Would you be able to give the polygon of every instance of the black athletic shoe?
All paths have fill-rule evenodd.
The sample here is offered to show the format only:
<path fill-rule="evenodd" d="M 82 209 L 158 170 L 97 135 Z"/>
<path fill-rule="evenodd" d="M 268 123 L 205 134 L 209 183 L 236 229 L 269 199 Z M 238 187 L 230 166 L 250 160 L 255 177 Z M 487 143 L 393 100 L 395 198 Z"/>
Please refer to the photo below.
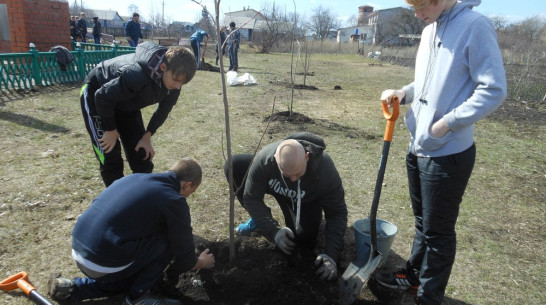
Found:
<path fill-rule="evenodd" d="M 124 304 L 125 305 L 182 305 L 182 302 L 172 299 L 162 298 L 154 296 L 147 294 L 146 294 L 135 300 L 132 300 L 128 297 L 126 297 Z"/>
<path fill-rule="evenodd" d="M 416 290 L 419 288 L 419 282 L 415 275 L 405 269 L 400 269 L 396 272 L 392 273 L 385 273 L 376 275 L 376 279 L 380 284 L 384 286 L 392 289 L 407 290 L 409 289 Z"/>
<path fill-rule="evenodd" d="M 416 298 L 415 301 L 415 305 L 427 305 L 427 304 L 420 301 L 419 298 Z M 443 305 L 443 304 L 444 303 L 440 304 Z"/>

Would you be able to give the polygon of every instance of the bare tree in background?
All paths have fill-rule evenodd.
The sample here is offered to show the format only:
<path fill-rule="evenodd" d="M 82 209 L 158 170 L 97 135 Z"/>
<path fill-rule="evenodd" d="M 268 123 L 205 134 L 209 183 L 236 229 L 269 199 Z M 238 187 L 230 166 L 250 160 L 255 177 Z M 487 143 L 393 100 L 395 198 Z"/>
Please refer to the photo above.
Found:
<path fill-rule="evenodd" d="M 400 35 L 405 34 L 420 34 L 426 25 L 425 22 L 415 17 L 413 10 L 405 9 L 400 9 L 384 15 L 378 21 L 375 35 L 375 43 L 382 46 L 382 47 L 396 45 L 413 45 L 414 42 L 408 38 L 400 38 Z"/>
<path fill-rule="evenodd" d="M 499 46 L 504 50 L 503 54 L 509 88 L 508 93 L 508 97 L 516 100 L 537 101 L 545 102 L 546 98 L 546 91 L 544 83 L 540 81 L 540 77 L 542 64 L 546 58 L 545 50 L 546 46 L 544 39 L 546 36 L 546 19 L 542 16 L 534 16 L 513 24 L 509 25 L 498 31 L 498 36 Z"/>
<path fill-rule="evenodd" d="M 358 19 L 356 15 L 351 15 L 347 21 L 348 25 L 348 26 L 353 27 L 359 26 L 358 25 Z"/>
<path fill-rule="evenodd" d="M 163 34 L 165 25 L 164 24 L 163 19 L 161 14 L 155 10 L 153 5 L 151 5 L 150 8 L 150 13 L 148 17 L 147 24 L 148 22 L 151 26 L 151 39 L 154 39 L 155 35 L 160 36 Z"/>
<path fill-rule="evenodd" d="M 198 23 L 198 28 L 205 31 L 209 36 L 212 39 L 216 39 L 217 35 L 216 30 L 216 28 L 213 22 L 213 21 L 208 14 L 204 16 L 203 17 L 203 14 Z"/>
<path fill-rule="evenodd" d="M 262 7 L 262 11 L 265 18 L 263 25 L 259 32 L 254 32 L 253 39 L 258 47 L 258 53 L 267 53 L 283 39 L 289 36 L 289 32 L 293 31 L 288 25 L 287 17 L 284 11 L 279 6 L 274 3 L 265 2 Z"/>
<path fill-rule="evenodd" d="M 493 17 L 489 17 L 495 28 L 497 32 L 504 29 L 508 26 L 508 22 L 507 18 L 500 16 L 491 16 Z"/>
<path fill-rule="evenodd" d="M 321 50 L 322 48 L 322 44 L 327 37 L 330 31 L 338 27 L 338 23 L 335 16 L 331 15 L 330 11 L 326 9 L 320 6 L 314 10 L 309 22 L 309 28 L 314 31 L 321 41 Z"/>
<path fill-rule="evenodd" d="M 139 9 L 138 5 L 137 5 L 133 3 L 128 6 L 128 15 L 131 16 L 132 16 L 132 14 L 136 12 L 137 13 L 139 13 Z"/>

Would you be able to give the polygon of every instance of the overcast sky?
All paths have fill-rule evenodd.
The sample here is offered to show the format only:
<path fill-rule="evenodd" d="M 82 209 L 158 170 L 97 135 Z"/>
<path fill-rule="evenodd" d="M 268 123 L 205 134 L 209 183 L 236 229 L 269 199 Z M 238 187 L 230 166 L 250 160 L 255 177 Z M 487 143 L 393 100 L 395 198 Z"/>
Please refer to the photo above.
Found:
<path fill-rule="evenodd" d="M 271 5 L 274 1 L 276 6 L 287 12 L 294 12 L 294 1 L 296 5 L 295 11 L 303 17 L 308 18 L 313 14 L 313 10 L 320 6 L 327 9 L 340 20 L 340 25 L 345 26 L 348 19 L 358 14 L 358 7 L 364 5 L 373 6 L 375 10 L 397 7 L 406 7 L 404 0 L 372 0 L 368 1 L 356 0 L 341 0 L 337 1 L 327 0 L 250 0 L 222 0 L 220 4 L 220 18 L 226 12 L 242 10 L 249 7 L 256 10 L 260 10 L 267 4 Z M 153 12 L 163 14 L 167 20 L 191 22 L 197 22 L 201 15 L 201 7 L 190 0 L 68 0 L 71 6 L 75 3 L 94 9 L 109 9 L 116 10 L 121 16 L 127 16 L 132 14 L 128 9 L 131 4 L 137 5 L 142 19 L 149 19 Z M 511 23 L 529 17 L 539 15 L 546 17 L 546 0 L 482 0 L 482 2 L 475 10 L 489 16 L 503 16 Z M 214 0 L 199 0 L 212 12 L 214 11 Z"/>

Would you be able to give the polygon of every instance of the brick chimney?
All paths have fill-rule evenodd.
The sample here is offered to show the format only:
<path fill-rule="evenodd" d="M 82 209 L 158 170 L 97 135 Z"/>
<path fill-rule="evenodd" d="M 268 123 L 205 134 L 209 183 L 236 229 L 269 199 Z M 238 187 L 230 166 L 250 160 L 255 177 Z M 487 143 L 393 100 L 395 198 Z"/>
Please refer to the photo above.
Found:
<path fill-rule="evenodd" d="M 372 13 L 374 8 L 373 7 L 368 5 L 364 5 L 359 7 L 358 20 L 358 26 L 364 25 L 368 23 L 368 21 L 367 16 L 371 13 Z"/>

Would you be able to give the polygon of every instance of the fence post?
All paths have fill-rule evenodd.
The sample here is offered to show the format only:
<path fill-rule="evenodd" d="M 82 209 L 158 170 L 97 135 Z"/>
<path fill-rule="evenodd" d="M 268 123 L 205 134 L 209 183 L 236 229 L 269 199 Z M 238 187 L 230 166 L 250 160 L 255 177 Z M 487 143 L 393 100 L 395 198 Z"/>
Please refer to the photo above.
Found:
<path fill-rule="evenodd" d="M 29 45 L 30 49 L 29 52 L 30 52 L 32 56 L 31 65 L 31 72 L 32 78 L 33 78 L 36 85 L 41 86 L 42 84 L 42 76 L 40 72 L 39 53 L 36 49 L 34 43 L 30 43 Z M 32 87 L 32 83 L 31 81 L 30 87 Z"/>
<path fill-rule="evenodd" d="M 116 57 L 117 57 L 117 55 L 118 49 L 117 51 L 118 45 L 116 43 L 112 43 L 113 49 L 112 47 L 113 57 L 111 58 Z"/>
<path fill-rule="evenodd" d="M 78 62 L 77 60 L 78 73 L 80 77 L 80 81 L 84 79 L 86 75 L 85 68 L 85 64 L 84 51 L 82 47 L 81 46 L 80 42 L 77 42 L 76 45 L 76 49 L 78 53 Z"/>

